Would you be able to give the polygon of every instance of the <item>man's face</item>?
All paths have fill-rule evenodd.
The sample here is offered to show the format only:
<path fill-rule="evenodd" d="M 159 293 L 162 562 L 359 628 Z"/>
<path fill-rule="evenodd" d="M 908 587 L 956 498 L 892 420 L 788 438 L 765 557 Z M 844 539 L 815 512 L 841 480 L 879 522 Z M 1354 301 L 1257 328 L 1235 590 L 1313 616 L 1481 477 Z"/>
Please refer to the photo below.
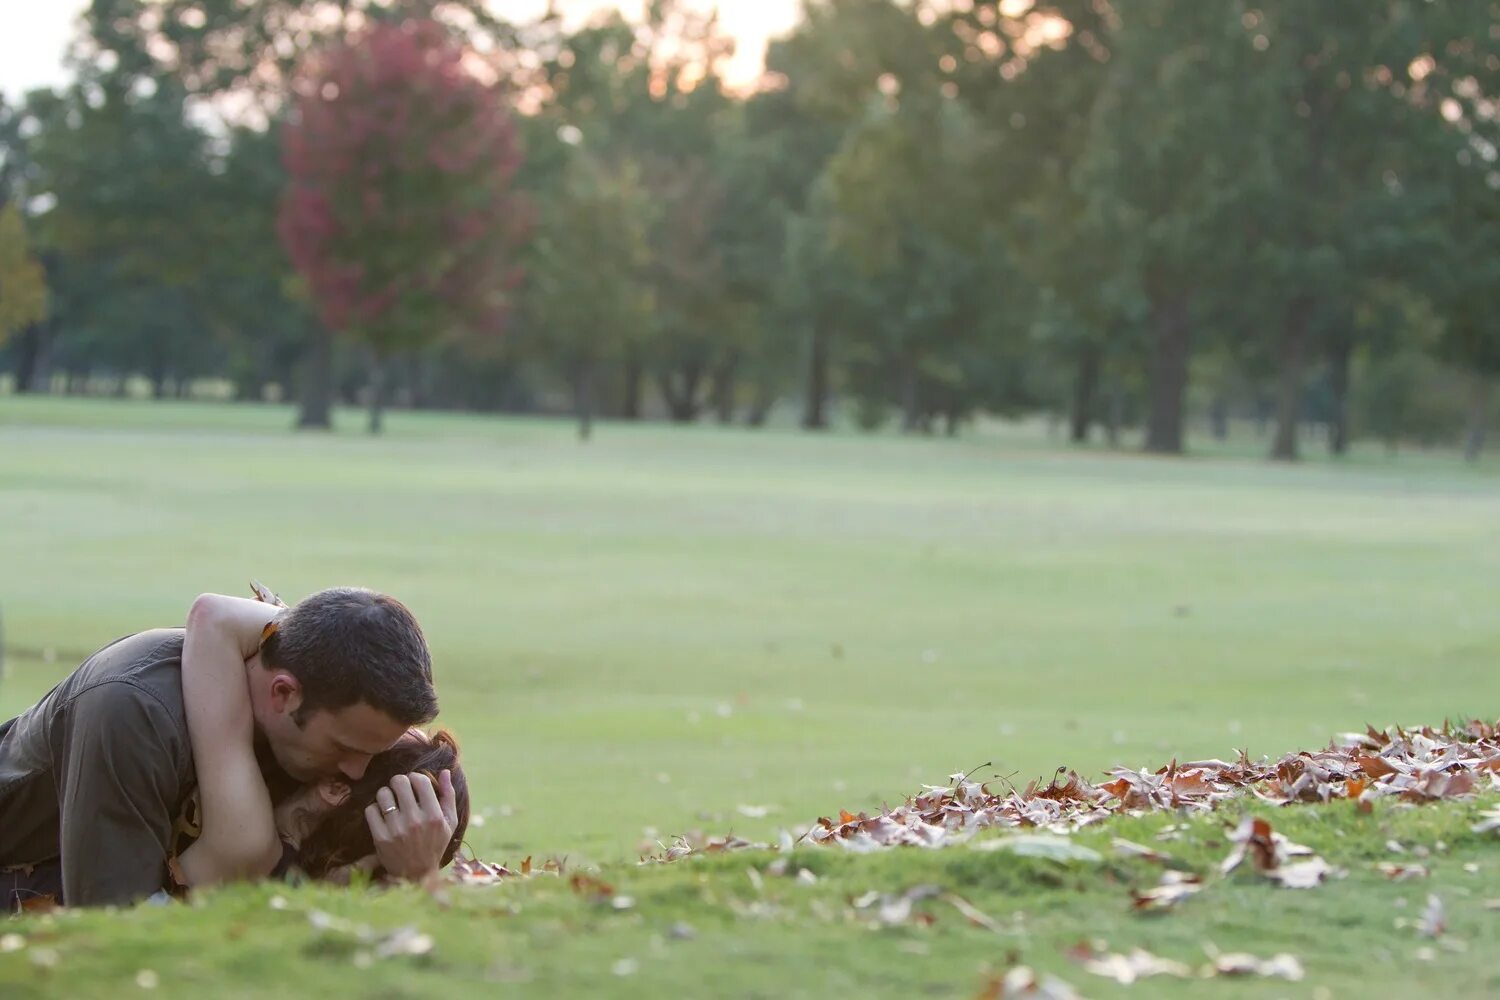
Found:
<path fill-rule="evenodd" d="M 338 710 L 321 710 L 308 713 L 299 727 L 293 717 L 301 703 L 300 686 L 288 675 L 279 675 L 272 683 L 270 711 L 261 721 L 267 742 L 279 765 L 296 781 L 308 783 L 334 777 L 354 781 L 362 776 L 372 756 L 389 748 L 405 734 L 407 727 L 361 701 Z"/>

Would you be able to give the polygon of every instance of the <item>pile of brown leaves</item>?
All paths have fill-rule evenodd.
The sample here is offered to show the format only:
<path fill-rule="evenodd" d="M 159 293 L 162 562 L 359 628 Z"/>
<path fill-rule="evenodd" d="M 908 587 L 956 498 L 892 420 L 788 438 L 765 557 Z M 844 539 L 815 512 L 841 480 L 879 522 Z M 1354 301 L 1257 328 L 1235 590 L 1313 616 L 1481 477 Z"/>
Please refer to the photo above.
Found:
<path fill-rule="evenodd" d="M 1279 805 L 1352 801 L 1364 812 L 1381 796 L 1415 804 L 1459 797 L 1487 788 L 1500 791 L 1500 725 L 1475 720 L 1463 724 L 1342 734 L 1323 749 L 1252 761 L 1243 750 L 1232 763 L 1217 759 L 1170 763 L 1154 771 L 1115 768 L 1097 785 L 1063 767 L 1049 783 L 1033 781 L 1023 790 L 1009 783 L 998 790 L 965 774 L 952 774 L 949 785 L 926 787 L 899 806 L 872 813 L 840 811 L 837 820 L 821 816 L 800 838 L 782 835 L 782 850 L 801 842 L 835 844 L 855 852 L 902 846 L 934 848 L 965 839 L 986 828 L 1037 828 L 1065 834 L 1117 814 L 1136 815 L 1165 810 L 1211 811 L 1223 802 L 1248 795 Z M 1251 855 L 1255 869 L 1289 886 L 1315 885 L 1330 873 L 1318 858 L 1283 866 L 1280 845 L 1257 845 L 1252 825 L 1235 838 Z M 717 837 L 681 836 L 640 858 L 642 864 L 669 863 L 690 855 L 772 847 L 731 836 Z M 455 881 L 481 884 L 532 873 L 529 858 L 517 869 L 461 857 L 452 866 Z M 1183 883 L 1161 890 L 1173 902 L 1197 888 Z M 1149 909 L 1154 902 L 1147 898 L 1138 904 Z"/>
<path fill-rule="evenodd" d="M 929 786 L 897 808 L 887 808 L 874 815 L 841 811 L 837 820 L 821 816 L 804 838 L 818 844 L 834 843 L 856 851 L 895 846 L 938 847 L 982 829 L 1029 827 L 1066 833 L 1114 815 L 1169 810 L 1210 811 L 1226 800 L 1249 795 L 1280 805 L 1352 800 L 1364 811 L 1380 796 L 1418 803 L 1464 796 L 1484 787 L 1500 790 L 1500 725 L 1475 721 L 1460 726 L 1428 727 L 1344 734 L 1322 750 L 1289 754 L 1274 762 L 1264 758 L 1253 762 L 1242 750 L 1235 760 L 1174 761 L 1154 771 L 1114 768 L 1105 782 L 1095 785 L 1071 770 L 1060 769 L 1052 782 L 997 790 L 956 773 L 947 786 Z"/>

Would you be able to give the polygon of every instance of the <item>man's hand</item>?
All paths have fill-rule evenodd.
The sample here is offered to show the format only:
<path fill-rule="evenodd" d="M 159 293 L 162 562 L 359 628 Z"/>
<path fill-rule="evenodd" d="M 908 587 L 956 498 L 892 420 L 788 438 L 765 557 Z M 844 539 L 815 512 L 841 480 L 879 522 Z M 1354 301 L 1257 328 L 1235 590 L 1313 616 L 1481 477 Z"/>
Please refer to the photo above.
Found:
<path fill-rule="evenodd" d="M 439 788 L 435 789 L 429 777 L 421 773 L 394 776 L 389 786 L 378 790 L 375 802 L 366 807 L 365 814 L 373 839 L 379 864 L 392 876 L 420 882 L 437 872 L 443 855 L 458 825 L 456 798 L 450 771 L 445 770 L 440 773 Z"/>

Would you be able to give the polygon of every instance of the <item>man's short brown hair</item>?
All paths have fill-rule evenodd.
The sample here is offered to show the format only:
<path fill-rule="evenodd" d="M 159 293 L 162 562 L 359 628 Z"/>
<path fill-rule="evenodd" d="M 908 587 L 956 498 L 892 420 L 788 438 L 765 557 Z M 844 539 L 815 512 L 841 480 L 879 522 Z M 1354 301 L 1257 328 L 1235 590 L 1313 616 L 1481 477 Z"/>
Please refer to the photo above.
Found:
<path fill-rule="evenodd" d="M 292 718 L 300 726 L 310 713 L 320 710 L 339 710 L 361 701 L 407 727 L 432 721 L 438 710 L 429 650 L 416 619 L 403 604 L 391 597 L 363 588 L 339 587 L 312 594 L 282 614 L 273 633 L 260 646 L 264 666 L 292 674 L 302 686 L 302 701 Z"/>

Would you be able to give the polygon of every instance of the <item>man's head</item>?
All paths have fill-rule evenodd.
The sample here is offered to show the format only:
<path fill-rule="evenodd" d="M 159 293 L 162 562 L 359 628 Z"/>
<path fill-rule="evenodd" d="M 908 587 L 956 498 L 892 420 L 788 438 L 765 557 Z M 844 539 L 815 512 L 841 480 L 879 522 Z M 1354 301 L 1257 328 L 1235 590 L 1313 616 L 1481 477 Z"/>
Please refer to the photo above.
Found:
<path fill-rule="evenodd" d="M 260 648 L 258 668 L 251 672 L 251 696 L 256 721 L 279 765 L 302 783 L 340 776 L 354 781 L 362 775 L 372 756 L 392 746 L 412 726 L 430 721 L 438 713 L 429 652 L 416 620 L 398 600 L 361 588 L 336 588 L 313 594 L 282 614 Z"/>

